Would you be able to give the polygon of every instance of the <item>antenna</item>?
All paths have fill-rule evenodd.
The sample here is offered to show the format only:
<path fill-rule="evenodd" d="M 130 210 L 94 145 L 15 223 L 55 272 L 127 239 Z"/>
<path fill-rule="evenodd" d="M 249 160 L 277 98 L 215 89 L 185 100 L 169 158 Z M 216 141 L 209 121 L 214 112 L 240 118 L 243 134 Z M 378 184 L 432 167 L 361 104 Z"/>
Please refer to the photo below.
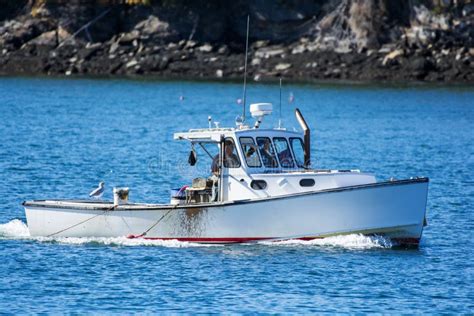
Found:
<path fill-rule="evenodd" d="M 282 99 L 282 79 L 280 76 L 279 85 L 279 115 L 278 128 L 281 128 L 281 107 L 282 101 L 281 103 Z"/>
<path fill-rule="evenodd" d="M 244 76 L 243 95 L 243 109 L 242 122 L 245 122 L 246 104 L 246 89 L 247 69 L 248 52 L 249 32 L 249 27 L 250 17 L 248 14 L 247 19 L 247 23 L 246 42 L 245 58 L 244 71 Z"/>

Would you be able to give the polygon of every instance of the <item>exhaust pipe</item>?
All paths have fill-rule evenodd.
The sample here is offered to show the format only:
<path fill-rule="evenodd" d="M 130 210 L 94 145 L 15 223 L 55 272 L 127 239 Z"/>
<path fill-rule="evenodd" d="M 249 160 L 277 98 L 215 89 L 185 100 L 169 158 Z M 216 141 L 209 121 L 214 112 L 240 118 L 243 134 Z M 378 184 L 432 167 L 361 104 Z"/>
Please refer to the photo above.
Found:
<path fill-rule="evenodd" d="M 303 116 L 298 108 L 295 109 L 295 114 L 298 121 L 300 125 L 304 132 L 304 167 L 308 168 L 310 165 L 310 129 L 307 124 Z"/>

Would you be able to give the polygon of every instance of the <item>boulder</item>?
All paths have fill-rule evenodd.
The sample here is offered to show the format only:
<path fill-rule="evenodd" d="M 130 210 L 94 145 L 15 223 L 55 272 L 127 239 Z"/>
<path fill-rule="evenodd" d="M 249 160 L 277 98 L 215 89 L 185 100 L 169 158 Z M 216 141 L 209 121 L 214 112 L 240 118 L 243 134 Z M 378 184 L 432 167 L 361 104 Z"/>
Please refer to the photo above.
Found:
<path fill-rule="evenodd" d="M 137 24 L 134 28 L 136 30 L 141 34 L 144 35 L 152 35 L 156 36 L 158 34 L 163 35 L 167 35 L 169 30 L 169 23 L 162 21 L 157 17 L 153 15 L 150 15 L 147 19 L 142 21 Z"/>
<path fill-rule="evenodd" d="M 425 74 L 430 71 L 434 69 L 434 66 L 432 62 L 428 59 L 424 57 L 414 57 L 408 64 L 409 69 L 416 73 L 421 73 Z"/>
<path fill-rule="evenodd" d="M 78 56 L 79 58 L 84 60 L 88 60 L 96 54 L 102 47 L 103 46 L 99 43 L 95 43 L 97 44 L 87 45 L 86 48 L 85 48 L 78 51 Z"/>
<path fill-rule="evenodd" d="M 288 69 L 292 67 L 292 65 L 288 63 L 280 63 L 278 64 L 273 68 L 277 71 L 283 71 Z"/>
<path fill-rule="evenodd" d="M 123 33 L 119 38 L 118 41 L 119 44 L 124 45 L 132 45 L 134 41 L 139 39 L 140 37 L 138 30 L 134 30 L 132 31 L 127 33 Z"/>
<path fill-rule="evenodd" d="M 136 59 L 132 59 L 132 60 L 127 63 L 126 63 L 125 67 L 127 68 L 131 68 L 136 66 L 137 64 L 138 66 L 138 61 Z"/>
<path fill-rule="evenodd" d="M 225 55 L 229 54 L 229 50 L 228 46 L 224 44 L 225 45 L 223 45 L 220 47 L 219 48 L 217 52 L 219 53 L 217 54 Z"/>
<path fill-rule="evenodd" d="M 304 53 L 307 49 L 307 45 L 303 44 L 299 44 L 292 48 L 291 53 L 291 54 L 295 55 L 293 54 L 299 54 Z"/>
<path fill-rule="evenodd" d="M 465 5 L 464 6 L 462 10 L 462 14 L 463 16 L 467 16 L 474 15 L 474 3 L 470 3 Z"/>
<path fill-rule="evenodd" d="M 261 40 L 254 42 L 252 45 L 253 48 L 257 49 L 261 48 L 266 47 L 269 45 L 270 41 L 266 40 Z"/>
<path fill-rule="evenodd" d="M 213 48 L 210 44 L 207 43 L 197 48 L 197 50 L 203 53 L 208 53 L 212 52 Z"/>
<path fill-rule="evenodd" d="M 185 42 L 183 40 L 182 43 L 184 44 L 184 48 L 188 49 L 193 48 L 197 46 L 197 42 L 192 40 L 189 40 Z"/>
<path fill-rule="evenodd" d="M 404 51 L 402 49 L 398 49 L 396 50 L 395 50 L 386 55 L 383 60 L 382 65 L 386 66 L 388 62 L 395 59 L 400 56 L 402 56 L 404 55 Z"/>
<path fill-rule="evenodd" d="M 5 23 L 2 31 L 3 33 L 2 37 L 5 45 L 9 45 L 16 49 L 20 48 L 24 44 L 29 41 L 39 36 L 43 33 L 50 31 L 53 27 L 52 23 L 46 20 L 42 20 L 30 19 L 23 23 L 17 21 L 13 21 L 9 23 Z"/>
<path fill-rule="evenodd" d="M 277 47 L 269 47 L 261 48 L 255 52 L 255 57 L 260 58 L 268 59 L 269 58 L 280 56 L 284 55 L 286 51 L 283 47 L 279 46 L 275 46 Z"/>
<path fill-rule="evenodd" d="M 251 65 L 253 66 L 257 66 L 261 64 L 261 59 L 259 58 L 253 58 L 251 61 Z"/>
<path fill-rule="evenodd" d="M 75 39 L 71 38 L 71 34 L 61 27 L 58 28 L 58 29 L 46 32 L 42 34 L 28 42 L 28 44 L 36 45 L 55 46 L 56 46 L 63 42 L 67 40 L 70 44 L 71 44 L 75 43 Z"/>

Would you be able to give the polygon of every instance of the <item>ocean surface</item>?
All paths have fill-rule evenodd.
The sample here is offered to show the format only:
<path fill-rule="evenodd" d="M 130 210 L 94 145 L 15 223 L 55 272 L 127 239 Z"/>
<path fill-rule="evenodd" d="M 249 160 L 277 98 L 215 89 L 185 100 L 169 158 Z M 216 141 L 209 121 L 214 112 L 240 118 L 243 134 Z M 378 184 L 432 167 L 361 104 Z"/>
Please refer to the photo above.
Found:
<path fill-rule="evenodd" d="M 131 201 L 168 202 L 170 189 L 186 184 L 196 173 L 207 171 L 205 166 L 193 171 L 187 165 L 188 143 L 172 141 L 173 132 L 208 126 L 208 114 L 222 126 L 232 126 L 242 107 L 235 101 L 241 97 L 242 87 L 238 84 L 113 80 L 1 78 L 0 87 L 0 313 L 123 313 L 146 312 L 254 313 L 367 312 L 416 314 L 425 313 L 474 314 L 474 87 L 339 85 L 283 85 L 281 117 L 286 128 L 298 127 L 292 110 L 298 106 L 312 128 L 313 167 L 328 169 L 358 169 L 375 173 L 380 180 L 426 175 L 430 180 L 427 214 L 427 223 L 419 249 L 400 249 L 381 238 L 353 235 L 322 240 L 216 246 L 170 241 L 143 241 L 118 238 L 30 238 L 22 205 L 23 200 L 49 198 L 85 198 L 101 179 L 106 182 L 105 199 L 111 199 L 113 186 L 129 186 Z M 249 84 L 248 102 L 274 102 L 275 114 L 262 123 L 268 127 L 276 126 L 279 116 L 279 90 L 277 85 Z"/>

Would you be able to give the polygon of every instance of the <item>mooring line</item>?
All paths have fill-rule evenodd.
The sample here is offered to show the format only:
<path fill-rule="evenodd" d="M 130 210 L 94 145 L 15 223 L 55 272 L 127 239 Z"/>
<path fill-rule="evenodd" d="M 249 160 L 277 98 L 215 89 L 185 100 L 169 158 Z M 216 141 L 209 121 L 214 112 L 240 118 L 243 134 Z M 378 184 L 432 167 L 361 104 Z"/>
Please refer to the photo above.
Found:
<path fill-rule="evenodd" d="M 169 210 L 160 218 L 149 228 L 141 234 L 139 235 L 130 235 L 126 237 L 132 239 L 136 238 L 140 238 L 146 236 L 149 231 L 158 225 L 158 223 L 162 220 L 172 211 L 176 209 L 176 206 Z"/>
<path fill-rule="evenodd" d="M 95 215 L 89 218 L 78 223 L 61 230 L 51 234 L 50 234 L 45 237 L 51 237 L 55 235 L 59 234 L 73 228 L 78 226 L 95 218 L 99 216 L 103 215 L 108 212 L 114 209 L 115 209 L 116 206 L 112 206 L 112 207 L 103 211 L 102 213 L 98 214 Z"/>

